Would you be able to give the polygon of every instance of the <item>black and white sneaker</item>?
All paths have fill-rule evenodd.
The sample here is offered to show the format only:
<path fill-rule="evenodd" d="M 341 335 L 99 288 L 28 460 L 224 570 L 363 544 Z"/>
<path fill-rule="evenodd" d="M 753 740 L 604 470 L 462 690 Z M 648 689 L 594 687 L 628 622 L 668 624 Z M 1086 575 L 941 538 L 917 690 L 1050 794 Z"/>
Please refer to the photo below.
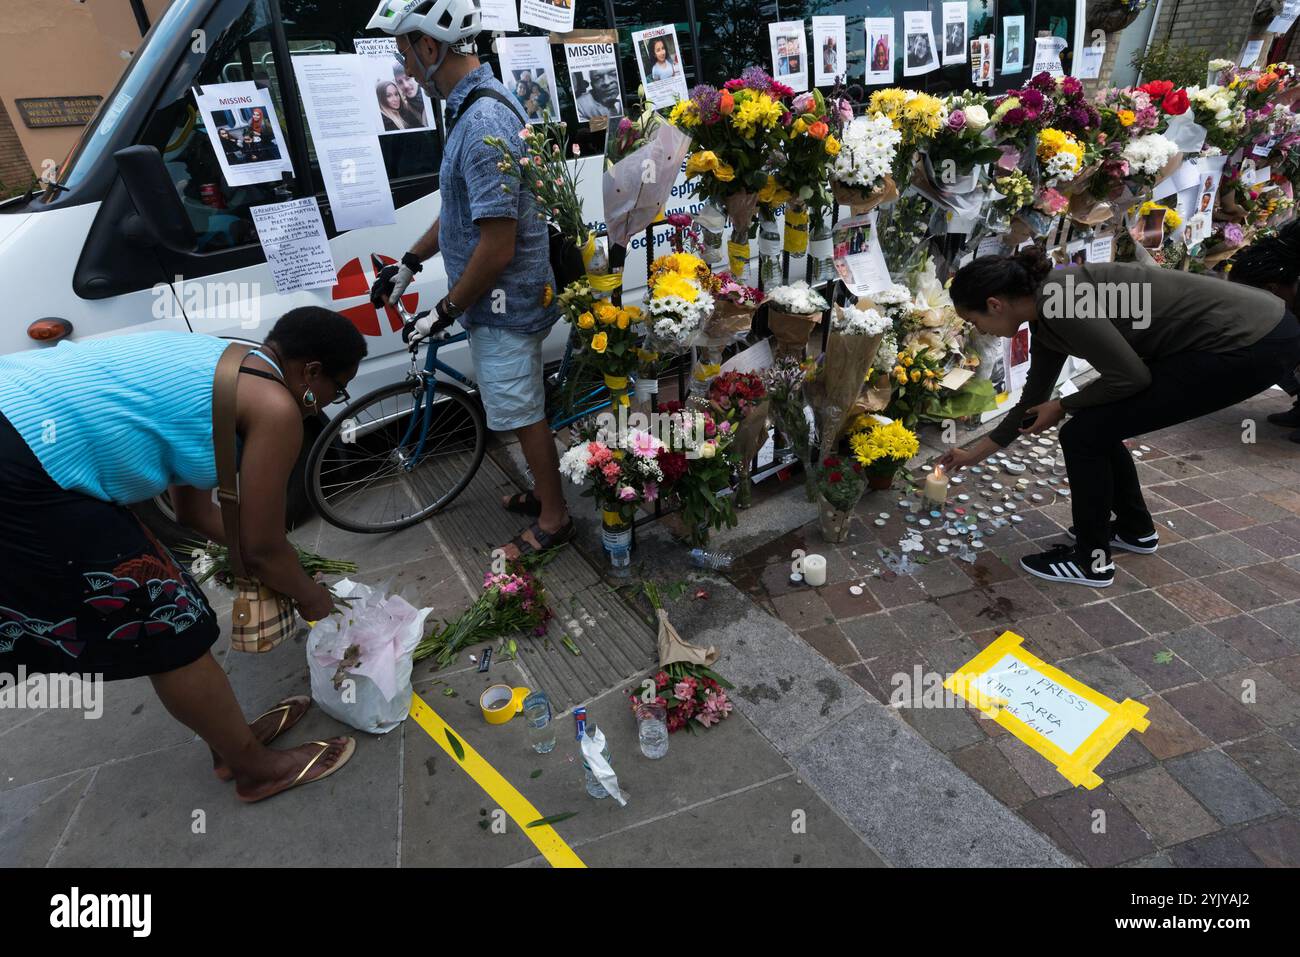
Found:
<path fill-rule="evenodd" d="M 1118 549 L 1140 554 L 1154 554 L 1158 548 L 1159 534 L 1153 530 L 1150 534 L 1139 537 L 1130 537 L 1117 532 L 1112 522 L 1110 548 Z M 1073 541 L 1077 538 L 1074 527 L 1070 526 L 1067 530 L 1068 537 Z"/>
<path fill-rule="evenodd" d="M 1115 576 L 1115 564 L 1110 560 L 1102 567 L 1078 555 L 1075 548 L 1069 545 L 1058 545 L 1046 552 L 1025 557 L 1020 560 L 1021 567 L 1032 575 L 1047 580 L 1099 588 L 1111 586 Z"/>

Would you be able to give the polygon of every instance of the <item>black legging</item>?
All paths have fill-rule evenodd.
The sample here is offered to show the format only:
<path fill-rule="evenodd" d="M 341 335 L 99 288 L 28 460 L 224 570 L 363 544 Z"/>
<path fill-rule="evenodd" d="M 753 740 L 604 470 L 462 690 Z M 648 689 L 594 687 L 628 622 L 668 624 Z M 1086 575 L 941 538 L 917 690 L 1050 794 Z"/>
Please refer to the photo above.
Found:
<path fill-rule="evenodd" d="M 1300 365 L 1300 321 L 1288 311 L 1275 329 L 1258 342 L 1246 348 L 1221 353 L 1199 352 L 1179 353 L 1148 363 L 1152 381 L 1144 391 L 1117 401 L 1075 411 L 1059 432 L 1072 494 L 1072 513 L 1078 548 L 1085 559 L 1101 548 L 1109 557 L 1110 515 L 1115 512 L 1117 530 L 1135 538 L 1150 534 L 1155 526 L 1144 501 L 1134 461 L 1122 440 L 1185 422 L 1239 403 L 1270 387 Z"/>

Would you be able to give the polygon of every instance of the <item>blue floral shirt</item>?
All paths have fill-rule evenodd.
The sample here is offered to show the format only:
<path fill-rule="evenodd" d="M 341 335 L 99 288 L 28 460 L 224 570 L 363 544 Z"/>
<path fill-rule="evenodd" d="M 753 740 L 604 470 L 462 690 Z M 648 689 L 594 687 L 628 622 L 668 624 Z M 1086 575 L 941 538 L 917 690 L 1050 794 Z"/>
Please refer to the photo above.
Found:
<path fill-rule="evenodd" d="M 480 239 L 479 221 L 488 218 L 505 218 L 517 220 L 516 252 L 493 288 L 467 309 L 460 321 L 465 327 L 494 326 L 527 335 L 547 329 L 559 319 L 556 301 L 545 307 L 542 300 L 548 288 L 554 293 L 547 226 L 537 214 L 535 199 L 521 188 L 519 182 L 499 170 L 500 152 L 483 141 L 486 136 L 498 136 L 519 156 L 524 148 L 518 134 L 524 125 L 521 114 L 492 97 L 481 97 L 456 121 L 445 146 L 440 171 L 441 204 L 439 242 L 450 287 L 456 285 Z M 513 101 L 509 92 L 493 75 L 488 65 L 480 65 L 457 84 L 446 101 L 447 112 L 454 115 L 471 92 L 482 87 L 490 87 Z"/>

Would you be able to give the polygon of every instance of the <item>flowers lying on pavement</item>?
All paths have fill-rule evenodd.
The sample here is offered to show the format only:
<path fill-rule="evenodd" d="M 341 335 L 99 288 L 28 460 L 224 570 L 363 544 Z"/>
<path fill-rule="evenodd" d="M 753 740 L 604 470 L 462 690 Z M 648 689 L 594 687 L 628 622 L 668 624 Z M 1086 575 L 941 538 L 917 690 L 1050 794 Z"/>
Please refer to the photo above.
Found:
<path fill-rule="evenodd" d="M 546 602 L 546 596 L 541 580 L 520 566 L 515 566 L 511 571 L 485 574 L 484 591 L 470 608 L 459 617 L 444 623 L 422 639 L 412 655 L 416 661 L 435 655 L 438 668 L 450 664 L 464 647 L 525 631 L 535 637 L 545 635 L 552 613 Z"/>
<path fill-rule="evenodd" d="M 651 676 L 655 686 L 654 701 L 645 701 L 641 685 L 629 693 L 632 711 L 642 704 L 653 703 L 667 708 L 667 730 L 671 733 L 684 729 L 694 733 L 697 727 L 708 728 L 721 722 L 732 714 L 734 707 L 726 692 L 733 686 L 714 671 L 702 665 L 684 662 L 673 662 Z"/>

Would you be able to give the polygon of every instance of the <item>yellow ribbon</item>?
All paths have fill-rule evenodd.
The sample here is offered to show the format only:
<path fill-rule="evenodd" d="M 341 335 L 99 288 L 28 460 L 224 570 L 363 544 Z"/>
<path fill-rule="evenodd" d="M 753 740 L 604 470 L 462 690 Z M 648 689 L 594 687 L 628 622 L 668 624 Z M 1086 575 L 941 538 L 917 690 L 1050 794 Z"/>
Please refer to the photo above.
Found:
<path fill-rule="evenodd" d="M 783 246 L 784 251 L 791 254 L 800 255 L 806 253 L 809 240 L 809 214 L 806 210 L 796 211 L 787 207 L 785 218 L 785 224 Z"/>
<path fill-rule="evenodd" d="M 619 272 L 604 274 L 596 274 L 586 273 L 585 278 L 594 291 L 610 293 L 623 287 L 623 274 Z"/>
<path fill-rule="evenodd" d="M 702 382 L 717 376 L 721 371 L 721 365 L 714 363 L 702 363 L 696 365 L 693 375 L 695 379 Z"/>
<path fill-rule="evenodd" d="M 738 242 L 729 240 L 727 245 L 729 268 L 733 276 L 739 276 L 743 274 L 750 255 L 749 242 Z"/>

